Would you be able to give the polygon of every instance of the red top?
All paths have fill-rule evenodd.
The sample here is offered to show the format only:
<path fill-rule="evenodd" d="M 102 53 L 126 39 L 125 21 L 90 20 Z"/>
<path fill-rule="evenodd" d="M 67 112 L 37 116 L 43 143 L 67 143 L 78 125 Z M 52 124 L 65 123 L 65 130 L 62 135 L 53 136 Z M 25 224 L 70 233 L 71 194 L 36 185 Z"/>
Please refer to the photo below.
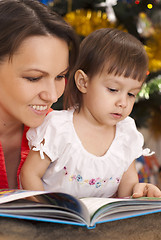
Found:
<path fill-rule="evenodd" d="M 22 139 L 21 148 L 21 158 L 19 166 L 17 170 L 17 180 L 18 188 L 20 188 L 19 177 L 20 171 L 23 164 L 26 159 L 27 156 L 29 152 L 28 140 L 26 138 L 26 133 L 30 127 L 24 126 L 24 130 Z M 5 189 L 9 188 L 6 169 L 5 163 L 5 160 L 3 151 L 2 146 L 0 141 L 0 189 Z M 48 113 L 52 111 L 52 109 L 49 109 Z"/>
<path fill-rule="evenodd" d="M 19 182 L 19 176 L 21 168 L 29 152 L 29 148 L 27 139 L 26 138 L 26 133 L 29 128 L 25 126 L 24 129 L 22 140 L 21 147 L 21 159 L 17 172 L 17 178 L 18 188 L 20 187 Z M 5 160 L 3 151 L 1 143 L 0 144 L 0 189 L 4 189 L 9 188 L 8 183 L 6 168 L 5 164 Z"/>

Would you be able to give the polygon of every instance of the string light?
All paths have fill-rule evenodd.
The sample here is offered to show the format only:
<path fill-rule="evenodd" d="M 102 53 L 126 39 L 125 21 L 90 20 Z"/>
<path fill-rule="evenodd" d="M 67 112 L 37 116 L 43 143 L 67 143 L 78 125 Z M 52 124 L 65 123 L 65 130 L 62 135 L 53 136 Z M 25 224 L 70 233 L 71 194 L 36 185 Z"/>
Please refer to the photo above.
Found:
<path fill-rule="evenodd" d="M 152 9 L 153 7 L 153 5 L 152 4 L 148 4 L 147 7 L 148 9 Z"/>
<path fill-rule="evenodd" d="M 135 2 L 135 4 L 139 4 L 140 2 L 141 1 L 137 0 Z"/>

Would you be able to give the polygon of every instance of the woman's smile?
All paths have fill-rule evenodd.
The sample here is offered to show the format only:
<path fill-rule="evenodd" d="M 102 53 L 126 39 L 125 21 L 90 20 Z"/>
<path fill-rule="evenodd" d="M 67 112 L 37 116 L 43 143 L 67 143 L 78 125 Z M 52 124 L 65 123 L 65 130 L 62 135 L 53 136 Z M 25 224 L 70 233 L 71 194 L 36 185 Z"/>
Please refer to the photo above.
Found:
<path fill-rule="evenodd" d="M 68 61 L 69 55 L 67 43 L 63 40 L 52 36 L 35 36 L 27 39 L 23 42 L 10 62 L 7 58 L 0 66 L 1 83 L 0 94 L 0 103 L 5 115 L 4 119 L 13 118 L 21 122 L 30 127 L 36 127 L 42 123 L 49 109 L 53 103 L 57 101 L 59 97 L 63 94 L 65 85 L 65 77 L 68 67 Z"/>
<path fill-rule="evenodd" d="M 42 115 L 46 115 L 48 111 L 49 107 L 46 105 L 29 105 L 32 109 L 34 112 L 34 113 Z"/>

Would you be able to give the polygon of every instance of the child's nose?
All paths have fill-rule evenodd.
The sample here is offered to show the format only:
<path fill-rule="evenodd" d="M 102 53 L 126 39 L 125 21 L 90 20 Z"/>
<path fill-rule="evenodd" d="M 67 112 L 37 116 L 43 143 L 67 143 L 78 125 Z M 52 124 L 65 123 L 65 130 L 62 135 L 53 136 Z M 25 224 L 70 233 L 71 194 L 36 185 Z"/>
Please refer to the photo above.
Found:
<path fill-rule="evenodd" d="M 118 100 L 117 104 L 119 107 L 126 108 L 127 106 L 127 96 L 121 95 L 119 100 Z"/>

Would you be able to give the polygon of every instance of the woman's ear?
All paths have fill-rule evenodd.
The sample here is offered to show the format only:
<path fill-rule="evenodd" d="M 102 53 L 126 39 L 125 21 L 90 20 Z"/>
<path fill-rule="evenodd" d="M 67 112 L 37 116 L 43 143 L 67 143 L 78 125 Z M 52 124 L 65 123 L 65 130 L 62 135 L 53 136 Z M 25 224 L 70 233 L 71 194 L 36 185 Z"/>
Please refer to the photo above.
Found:
<path fill-rule="evenodd" d="M 81 70 L 77 70 L 75 74 L 75 81 L 76 85 L 80 92 L 85 93 L 87 92 L 88 80 L 88 76 Z"/>

